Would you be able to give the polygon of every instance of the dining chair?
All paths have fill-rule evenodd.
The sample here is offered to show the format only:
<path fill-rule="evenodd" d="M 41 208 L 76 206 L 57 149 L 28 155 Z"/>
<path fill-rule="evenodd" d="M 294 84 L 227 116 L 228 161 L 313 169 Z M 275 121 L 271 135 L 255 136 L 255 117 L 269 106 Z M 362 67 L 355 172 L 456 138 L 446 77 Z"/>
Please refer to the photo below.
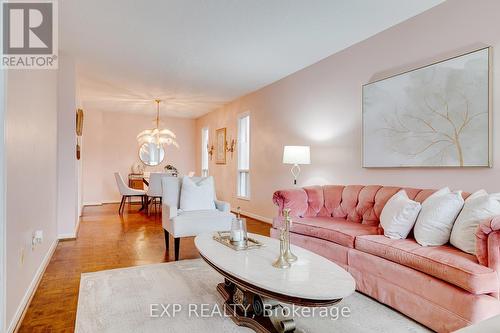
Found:
<path fill-rule="evenodd" d="M 132 204 L 131 198 L 136 197 L 141 197 L 141 203 L 143 207 L 146 202 L 146 193 L 144 190 L 134 189 L 127 186 L 119 172 L 115 172 L 114 174 L 118 189 L 122 197 L 118 213 L 121 215 L 123 212 L 126 200 L 128 197 L 130 203 Z"/>
<path fill-rule="evenodd" d="M 153 205 L 156 214 L 157 210 L 157 205 L 161 207 L 162 199 L 162 178 L 170 176 L 169 174 L 160 172 L 150 173 L 148 188 L 146 192 L 147 199 L 146 204 L 148 215 L 150 214 L 150 206 Z"/>

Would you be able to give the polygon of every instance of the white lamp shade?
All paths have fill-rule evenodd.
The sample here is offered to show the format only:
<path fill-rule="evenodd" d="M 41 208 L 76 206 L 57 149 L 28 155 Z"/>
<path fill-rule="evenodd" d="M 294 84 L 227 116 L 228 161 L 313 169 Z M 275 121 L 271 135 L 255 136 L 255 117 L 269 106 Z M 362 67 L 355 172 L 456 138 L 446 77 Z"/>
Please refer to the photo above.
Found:
<path fill-rule="evenodd" d="M 310 164 L 310 146 L 284 146 L 283 157 L 283 164 Z"/>

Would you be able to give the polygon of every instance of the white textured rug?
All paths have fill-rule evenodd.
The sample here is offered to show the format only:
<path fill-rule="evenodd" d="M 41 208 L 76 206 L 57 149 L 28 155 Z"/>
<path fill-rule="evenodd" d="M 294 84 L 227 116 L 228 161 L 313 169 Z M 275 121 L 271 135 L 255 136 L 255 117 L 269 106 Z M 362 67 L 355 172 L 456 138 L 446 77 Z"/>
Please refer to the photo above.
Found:
<path fill-rule="evenodd" d="M 250 329 L 236 326 L 230 318 L 219 315 L 221 297 L 216 290 L 216 285 L 223 280 L 221 276 L 200 259 L 103 271 L 82 274 L 80 288 L 75 332 L 84 333 L 114 332 L 118 333 L 129 332 L 141 333 L 160 332 L 182 333 L 187 332 L 225 332 L 253 332 Z M 359 293 L 355 293 L 336 306 L 339 310 L 344 307 L 350 310 L 349 317 L 340 316 L 335 320 L 336 311 L 332 308 L 327 317 L 306 317 L 308 313 L 296 319 L 297 325 L 296 333 L 343 332 L 360 332 L 364 333 L 383 332 L 429 332 L 427 329 L 401 314 Z"/>

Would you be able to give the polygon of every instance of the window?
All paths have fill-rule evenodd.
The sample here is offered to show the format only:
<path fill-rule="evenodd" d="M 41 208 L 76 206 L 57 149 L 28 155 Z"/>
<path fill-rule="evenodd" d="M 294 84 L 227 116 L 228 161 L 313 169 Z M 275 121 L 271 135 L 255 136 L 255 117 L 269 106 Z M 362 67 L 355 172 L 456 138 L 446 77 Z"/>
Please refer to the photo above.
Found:
<path fill-rule="evenodd" d="M 237 196 L 241 198 L 249 198 L 250 196 L 250 127 L 250 117 L 247 113 L 239 117 L 238 122 L 238 176 L 237 182 L 238 186 L 237 191 Z"/>
<path fill-rule="evenodd" d="M 201 138 L 202 138 L 201 147 L 201 172 L 203 177 L 207 177 L 208 176 L 209 158 L 208 153 L 209 135 L 209 131 L 208 127 L 206 127 L 202 129 Z"/>

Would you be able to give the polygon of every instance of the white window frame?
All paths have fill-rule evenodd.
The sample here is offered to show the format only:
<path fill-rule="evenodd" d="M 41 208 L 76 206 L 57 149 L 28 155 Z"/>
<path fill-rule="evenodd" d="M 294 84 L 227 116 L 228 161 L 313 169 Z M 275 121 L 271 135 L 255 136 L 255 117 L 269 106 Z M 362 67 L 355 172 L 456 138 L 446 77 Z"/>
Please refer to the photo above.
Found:
<path fill-rule="evenodd" d="M 207 147 L 209 143 L 209 127 L 203 127 L 201 130 L 201 176 L 206 178 L 209 174 L 209 156 L 208 152 Z"/>
<path fill-rule="evenodd" d="M 250 200 L 251 192 L 251 180 L 250 172 L 251 158 L 251 123 L 250 112 L 246 112 L 238 115 L 237 122 L 237 175 L 237 179 L 236 198 L 244 200 Z M 241 139 L 241 119 L 248 117 L 248 142 L 246 142 L 248 149 L 248 164 L 247 168 L 242 168 L 240 165 L 240 155 L 243 151 L 241 148 L 243 143 Z M 241 180 L 242 174 L 246 174 L 246 193 L 241 193 Z"/>

